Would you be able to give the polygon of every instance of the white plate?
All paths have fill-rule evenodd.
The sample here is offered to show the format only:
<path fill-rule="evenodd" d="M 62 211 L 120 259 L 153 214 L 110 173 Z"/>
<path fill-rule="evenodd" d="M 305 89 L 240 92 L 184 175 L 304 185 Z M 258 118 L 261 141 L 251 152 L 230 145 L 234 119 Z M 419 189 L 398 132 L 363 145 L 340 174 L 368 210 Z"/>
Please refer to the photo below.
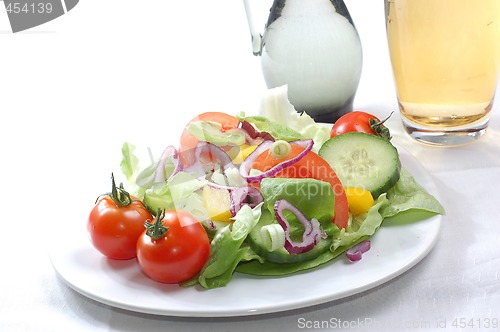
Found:
<path fill-rule="evenodd" d="M 395 225 L 383 224 L 372 240 L 371 250 L 365 253 L 362 260 L 352 264 L 342 255 L 335 260 L 316 269 L 284 277 L 274 278 L 255 277 L 236 273 L 231 281 L 226 287 L 208 290 L 197 287 L 183 288 L 176 285 L 165 285 L 153 281 L 142 274 L 135 260 L 123 261 L 112 261 L 105 258 L 94 249 L 88 239 L 85 226 L 87 216 L 82 216 L 81 222 L 73 224 L 75 237 L 60 237 L 50 252 L 51 260 L 56 271 L 68 285 L 85 296 L 108 305 L 137 312 L 173 316 L 206 317 L 242 316 L 284 311 L 325 303 L 365 291 L 388 281 L 410 269 L 427 255 L 437 240 L 442 216 L 437 216 L 417 222 Z M 403 149 L 399 148 L 402 163 L 426 189 L 439 198 L 433 181 L 416 159 Z"/>

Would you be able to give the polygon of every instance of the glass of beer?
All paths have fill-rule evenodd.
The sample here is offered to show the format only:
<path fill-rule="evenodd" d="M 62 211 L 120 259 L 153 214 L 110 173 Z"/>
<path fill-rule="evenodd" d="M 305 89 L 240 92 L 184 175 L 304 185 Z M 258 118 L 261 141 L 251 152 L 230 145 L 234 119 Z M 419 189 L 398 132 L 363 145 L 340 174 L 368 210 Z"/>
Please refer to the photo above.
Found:
<path fill-rule="evenodd" d="M 481 137 L 486 130 L 499 76 L 500 58 L 500 0 L 385 0 L 385 6 L 387 37 L 398 101 L 405 129 L 409 135 L 419 141 L 440 146 L 453 146 L 471 142 Z"/>

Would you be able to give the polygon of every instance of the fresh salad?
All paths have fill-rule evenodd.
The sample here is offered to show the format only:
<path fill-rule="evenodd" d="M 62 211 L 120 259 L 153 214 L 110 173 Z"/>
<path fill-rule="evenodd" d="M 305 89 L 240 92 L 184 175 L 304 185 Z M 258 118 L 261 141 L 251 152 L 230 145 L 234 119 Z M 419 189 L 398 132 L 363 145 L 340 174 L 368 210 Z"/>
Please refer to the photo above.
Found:
<path fill-rule="evenodd" d="M 390 132 L 383 122 L 371 114 L 359 111 L 349 113 L 329 126 L 317 123 L 306 114 L 298 114 L 288 100 L 285 87 L 268 90 L 257 115 L 238 114 L 234 115 L 217 112 L 201 113 L 187 124 L 178 142 L 173 142 L 146 167 L 141 167 L 133 144 L 123 143 L 121 168 L 125 184 L 116 185 L 113 175 L 111 192 L 99 198 L 88 219 L 87 228 L 91 242 L 97 250 L 110 259 L 135 259 L 143 272 L 154 280 L 165 283 L 177 283 L 185 287 L 197 285 L 210 289 L 227 285 L 235 272 L 261 276 L 282 276 L 317 267 L 345 254 L 351 262 L 359 261 L 370 248 L 370 241 L 385 219 L 410 211 L 420 211 L 429 216 L 446 212 L 440 203 L 418 183 L 400 162 L 398 150 L 391 142 Z"/>

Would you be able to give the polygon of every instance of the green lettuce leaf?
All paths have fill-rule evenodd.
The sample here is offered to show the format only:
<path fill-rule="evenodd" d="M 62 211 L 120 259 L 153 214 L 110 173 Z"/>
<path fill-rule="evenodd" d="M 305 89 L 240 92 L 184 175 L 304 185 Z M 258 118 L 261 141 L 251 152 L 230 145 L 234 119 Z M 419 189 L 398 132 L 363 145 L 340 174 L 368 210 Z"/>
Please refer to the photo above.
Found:
<path fill-rule="evenodd" d="M 390 204 L 383 208 L 382 213 L 384 218 L 394 217 L 401 214 L 405 213 L 406 217 L 410 215 L 404 212 L 424 212 L 424 214 L 428 216 L 434 214 L 445 214 L 445 210 L 438 200 L 417 183 L 411 173 L 402 167 L 400 178 L 396 185 L 387 192 L 387 197 L 390 203 Z"/>
<path fill-rule="evenodd" d="M 189 124 L 187 130 L 200 141 L 205 141 L 219 146 L 230 145 L 236 145 L 236 146 L 244 144 L 246 141 L 246 136 L 244 132 L 240 130 L 222 130 L 222 126 L 220 123 L 209 121 L 197 121 Z"/>
<path fill-rule="evenodd" d="M 197 278 L 197 280 L 201 286 L 208 289 L 225 286 L 231 279 L 236 266 L 242 261 L 260 259 L 244 241 L 249 233 L 257 223 L 261 215 L 261 211 L 262 203 L 252 209 L 246 204 L 240 209 L 234 218 L 234 222 L 220 229 L 211 242 L 211 253 L 210 257 Z"/>
<path fill-rule="evenodd" d="M 339 234 L 334 240 L 332 250 L 335 250 L 342 247 L 345 250 L 359 242 L 373 235 L 381 225 L 383 220 L 382 211 L 389 205 L 389 201 L 386 197 L 386 194 L 381 194 L 378 198 L 374 206 L 372 206 L 366 214 L 362 215 L 350 223 L 349 227 L 346 229 L 342 229 Z"/>
<path fill-rule="evenodd" d="M 139 160 L 134 153 L 136 147 L 132 144 L 125 142 L 122 146 L 122 160 L 120 164 L 121 169 L 127 180 L 132 183 L 135 183 L 135 178 L 139 170 Z"/>
<path fill-rule="evenodd" d="M 254 126 L 258 131 L 267 132 L 277 140 L 293 141 L 302 139 L 301 133 L 297 131 L 292 129 L 284 124 L 266 117 L 257 115 L 255 116 L 247 116 L 243 113 L 238 113 L 237 118 L 241 121 L 246 121 L 254 125 Z"/>

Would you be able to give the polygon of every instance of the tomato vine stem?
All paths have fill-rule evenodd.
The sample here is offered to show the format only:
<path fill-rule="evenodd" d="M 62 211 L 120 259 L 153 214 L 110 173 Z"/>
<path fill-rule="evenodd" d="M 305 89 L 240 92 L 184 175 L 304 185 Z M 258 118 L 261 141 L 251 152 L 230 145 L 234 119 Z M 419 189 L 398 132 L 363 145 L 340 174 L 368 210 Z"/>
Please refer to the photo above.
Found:
<path fill-rule="evenodd" d="M 386 139 L 389 140 L 392 138 L 390 132 L 388 128 L 384 126 L 384 123 L 392 116 L 393 112 L 391 112 L 391 114 L 385 119 L 381 121 L 377 121 L 376 119 L 369 119 L 369 124 L 372 129 L 377 135 Z"/>
<path fill-rule="evenodd" d="M 111 177 L 112 183 L 112 187 L 111 192 L 107 194 L 115 203 L 118 207 L 124 207 L 130 205 L 133 201 L 133 200 L 130 195 L 124 188 L 122 182 L 118 188 L 116 185 L 116 183 L 114 178 L 114 174 L 112 172 Z"/>
<path fill-rule="evenodd" d="M 162 223 L 163 219 L 165 215 L 165 210 L 163 210 L 159 209 L 155 220 L 152 224 L 148 221 L 145 222 L 144 225 L 146 228 L 146 234 L 152 238 L 153 239 L 157 240 L 165 236 L 169 228 Z"/>

